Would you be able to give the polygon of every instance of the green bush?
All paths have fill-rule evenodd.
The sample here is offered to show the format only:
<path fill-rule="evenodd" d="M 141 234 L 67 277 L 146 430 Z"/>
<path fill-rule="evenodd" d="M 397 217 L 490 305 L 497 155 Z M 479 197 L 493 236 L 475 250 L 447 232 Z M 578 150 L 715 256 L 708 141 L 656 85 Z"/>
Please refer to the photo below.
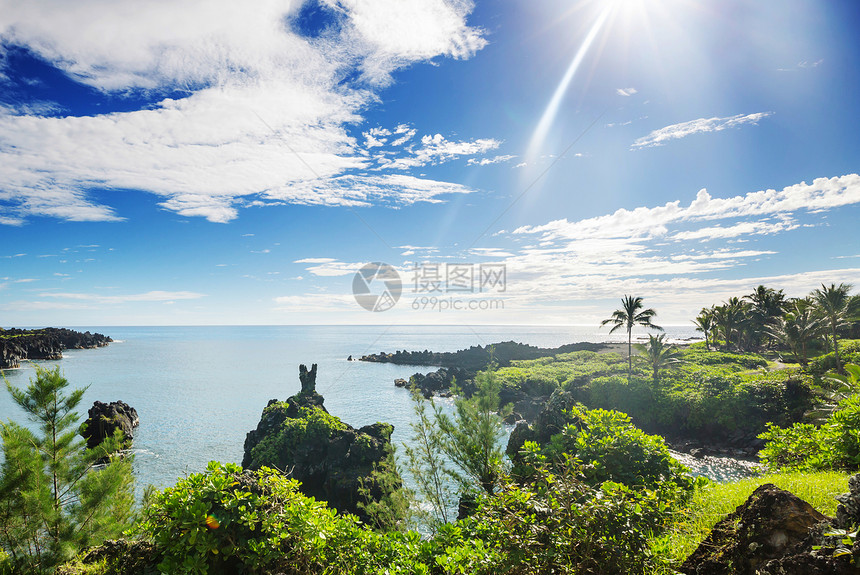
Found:
<path fill-rule="evenodd" d="M 527 484 L 507 484 L 494 496 L 481 498 L 476 512 L 466 520 L 447 526 L 430 542 L 436 565 L 443 568 L 443 573 L 512 574 L 555 573 L 560 574 L 643 574 L 652 561 L 648 551 L 648 536 L 655 526 L 655 518 L 664 517 L 666 509 L 652 491 L 633 489 L 617 483 L 606 482 L 597 490 L 581 482 L 575 468 L 569 467 L 552 473 L 541 467 Z"/>
<path fill-rule="evenodd" d="M 532 360 L 513 361 L 511 366 L 497 370 L 497 376 L 505 387 L 518 390 L 532 396 L 548 395 L 560 387 L 565 389 L 582 385 L 591 378 L 624 370 L 626 365 L 620 355 L 615 353 L 601 353 L 586 351 L 580 351 Z"/>
<path fill-rule="evenodd" d="M 153 561 L 161 572 L 181 575 L 225 573 L 358 574 L 385 573 L 389 575 L 579 573 L 643 573 L 650 561 L 646 538 L 666 516 L 667 505 L 651 490 L 606 482 L 597 490 L 582 482 L 578 467 L 571 465 L 552 472 L 540 466 L 527 484 L 504 482 L 496 493 L 479 496 L 476 511 L 468 519 L 442 525 L 430 540 L 414 532 L 376 533 L 349 515 L 338 515 L 324 504 L 299 493 L 296 482 L 267 467 L 251 473 L 235 465 L 210 462 L 206 472 L 192 475 L 151 498 L 133 535 L 153 544 Z"/>
<path fill-rule="evenodd" d="M 647 434 L 633 425 L 629 416 L 619 412 L 600 409 L 587 410 L 574 407 L 565 414 L 568 422 L 563 431 L 553 436 L 548 444 L 542 446 L 528 441 L 522 463 L 518 468 L 518 473 L 526 477 L 530 476 L 540 464 L 546 463 L 551 469 L 564 468 L 569 460 L 581 466 L 584 483 L 596 487 L 606 482 L 620 483 L 632 487 L 644 488 L 660 492 L 666 499 L 683 499 L 694 487 L 696 482 L 687 469 L 671 456 L 662 437 Z"/>
<path fill-rule="evenodd" d="M 848 363 L 860 364 L 860 340 L 839 340 L 840 361 L 844 365 Z M 808 366 L 809 372 L 817 375 L 821 375 L 836 368 L 836 364 L 835 353 L 831 351 L 810 361 Z"/>
<path fill-rule="evenodd" d="M 338 514 L 324 503 L 302 495 L 298 490 L 298 482 L 270 468 L 244 472 L 238 465 L 209 462 L 206 473 L 194 474 L 152 497 L 132 534 L 154 542 L 161 572 L 175 574 L 191 574 L 257 572 L 283 572 L 299 574 L 325 573 L 376 573 L 386 569 L 393 573 L 427 573 L 427 568 L 415 563 L 422 541 L 415 532 L 379 534 L 361 525 L 355 516 Z"/>
<path fill-rule="evenodd" d="M 791 427 L 783 429 L 775 425 L 770 425 L 767 431 L 759 436 L 767 442 L 759 455 L 763 463 L 774 470 L 819 470 L 834 469 L 855 471 L 860 469 L 860 395 L 854 395 L 838 403 L 840 408 L 831 415 L 829 420 L 819 427 L 808 424 L 797 423 Z"/>
<path fill-rule="evenodd" d="M 722 365 L 735 366 L 745 369 L 755 369 L 767 366 L 767 361 L 761 355 L 750 353 L 734 353 L 714 351 L 707 351 L 703 349 L 693 347 L 684 350 L 682 356 L 684 361 L 700 365 Z"/>

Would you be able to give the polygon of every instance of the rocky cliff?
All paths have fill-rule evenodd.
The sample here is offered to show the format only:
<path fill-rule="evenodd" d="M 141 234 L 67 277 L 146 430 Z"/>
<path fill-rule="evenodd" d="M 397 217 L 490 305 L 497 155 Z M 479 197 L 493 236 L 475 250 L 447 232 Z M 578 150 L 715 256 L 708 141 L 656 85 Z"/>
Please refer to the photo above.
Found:
<path fill-rule="evenodd" d="M 393 463 L 393 449 L 390 440 L 394 427 L 383 422 L 356 429 L 328 413 L 323 404 L 325 399 L 315 390 L 317 365 L 313 365 L 310 371 L 303 364 L 300 368 L 302 391 L 285 401 L 271 400 L 263 411 L 258 427 L 246 435 L 242 467 L 254 470 L 264 466 L 277 468 L 301 482 L 301 491 L 305 494 L 327 502 L 339 511 L 355 514 L 365 522 L 372 521 L 362 504 L 390 500 L 392 494 L 400 489 L 401 482 Z M 387 475 L 387 480 L 381 479 L 380 472 Z M 361 495 L 362 489 L 367 491 L 366 498 Z"/>
<path fill-rule="evenodd" d="M 16 368 L 20 366 L 20 361 L 28 359 L 51 360 L 60 359 L 64 349 L 80 349 L 102 347 L 108 345 L 113 339 L 100 333 L 80 332 L 63 328 L 47 328 L 32 330 L 24 330 L 15 328 L 5 329 L 0 328 L 0 369 Z"/>

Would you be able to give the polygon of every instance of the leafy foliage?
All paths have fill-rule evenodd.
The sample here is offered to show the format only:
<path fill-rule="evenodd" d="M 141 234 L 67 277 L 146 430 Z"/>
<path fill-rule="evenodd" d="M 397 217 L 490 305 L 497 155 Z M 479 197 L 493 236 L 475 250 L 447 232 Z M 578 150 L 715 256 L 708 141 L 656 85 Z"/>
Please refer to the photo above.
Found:
<path fill-rule="evenodd" d="M 606 319 L 601 322 L 601 326 L 609 324 L 613 326 L 610 330 L 610 334 L 623 327 L 626 330 L 628 338 L 628 377 L 632 372 L 632 329 L 636 324 L 650 329 L 654 329 L 662 331 L 662 328 L 652 323 L 652 321 L 656 316 L 656 311 L 651 308 L 644 309 L 643 298 L 626 295 L 622 299 L 622 307 L 614 311 L 610 318 Z"/>
<path fill-rule="evenodd" d="M 632 424 L 630 417 L 623 413 L 601 409 L 589 410 L 574 407 L 565 414 L 568 422 L 561 433 L 554 435 L 546 446 L 527 441 L 517 471 L 520 476 L 529 477 L 542 465 L 546 465 L 551 469 L 564 469 L 570 461 L 581 466 L 582 480 L 595 488 L 605 482 L 620 483 L 631 487 L 644 488 L 655 492 L 658 499 L 669 501 L 684 500 L 697 484 L 687 469 L 673 458 L 661 437 L 647 434 Z"/>
<path fill-rule="evenodd" d="M 783 429 L 771 424 L 766 432 L 759 436 L 767 442 L 759 455 L 763 462 L 772 469 L 801 470 L 812 470 L 831 469 L 860 470 L 860 394 L 854 394 L 843 400 L 827 421 L 819 427 L 810 424 L 798 423 L 791 427 Z M 852 383 L 856 373 L 860 375 L 860 366 L 847 364 L 851 378 L 845 378 Z"/>
<path fill-rule="evenodd" d="M 667 508 L 651 492 L 608 482 L 597 490 L 582 482 L 576 466 L 553 472 L 540 468 L 528 484 L 520 485 L 502 480 L 496 493 L 480 495 L 475 513 L 465 520 L 443 524 L 429 541 L 412 532 L 376 533 L 348 515 L 339 515 L 325 505 L 299 493 L 296 482 L 273 470 L 243 471 L 238 466 L 211 462 L 204 474 L 195 474 L 154 496 L 144 512 L 144 519 L 135 529 L 136 535 L 154 544 L 153 560 L 161 571 L 178 574 L 257 572 L 356 574 L 383 573 L 394 575 L 529 573 L 643 573 L 648 562 L 647 536 Z"/>
<path fill-rule="evenodd" d="M 499 443 L 504 434 L 502 422 L 505 414 L 510 413 L 510 405 L 500 409 L 499 393 L 502 385 L 492 369 L 478 373 L 475 380 L 476 392 L 469 398 L 459 396 L 455 401 L 455 412 L 453 418 L 439 411 L 435 413 L 438 427 L 442 434 L 442 449 L 457 469 L 451 469 L 450 474 L 459 482 L 463 491 L 471 491 L 476 486 L 488 493 L 493 493 L 498 477 L 503 470 L 503 450 Z"/>
<path fill-rule="evenodd" d="M 618 483 L 607 482 L 595 490 L 582 482 L 574 465 L 552 471 L 538 467 L 528 484 L 506 483 L 497 495 L 481 497 L 477 512 L 465 520 L 442 530 L 432 544 L 447 549 L 436 561 L 445 568 L 445 573 L 501 573 L 522 574 L 545 573 L 574 574 L 643 574 L 651 562 L 647 546 L 648 536 L 667 509 L 652 491 L 631 488 Z M 472 542 L 468 553 L 451 553 L 452 548 L 461 547 L 468 541 Z"/>
<path fill-rule="evenodd" d="M 836 357 L 834 352 L 829 352 L 813 359 L 809 363 L 809 372 L 820 375 L 831 370 L 836 369 Z M 860 340 L 841 340 L 840 354 L 840 358 L 845 364 L 849 363 L 860 364 Z"/>
<path fill-rule="evenodd" d="M 421 538 L 414 533 L 382 535 L 362 526 L 353 515 L 339 515 L 324 503 L 302 495 L 298 490 L 298 482 L 270 468 L 244 472 L 238 465 L 210 462 L 206 473 L 194 474 L 154 496 L 144 511 L 143 520 L 134 528 L 135 535 L 151 540 L 155 545 L 160 559 L 159 568 L 164 573 L 191 574 L 280 571 L 291 573 L 373 573 L 384 567 L 395 573 L 407 573 L 413 566 Z M 427 570 L 415 569 L 416 574 Z"/>
<path fill-rule="evenodd" d="M 94 449 L 88 451 L 78 435 L 76 408 L 83 396 L 84 390 L 65 391 L 69 384 L 59 371 L 37 368 L 36 377 L 24 391 L 5 383 L 13 398 L 38 428 L 40 435 L 14 422 L 0 423 L 4 459 L 0 476 L 0 545 L 7 555 L 6 567 L 14 573 L 47 572 L 82 548 L 119 535 L 131 520 L 133 499 L 131 458 L 119 458 L 118 451 L 122 441 L 121 432 Z"/>

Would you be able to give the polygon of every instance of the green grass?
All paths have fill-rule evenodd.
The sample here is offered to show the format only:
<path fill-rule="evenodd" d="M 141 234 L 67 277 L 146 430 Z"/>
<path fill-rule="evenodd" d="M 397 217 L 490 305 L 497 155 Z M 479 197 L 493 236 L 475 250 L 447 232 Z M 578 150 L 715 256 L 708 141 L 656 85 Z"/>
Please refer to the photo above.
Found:
<path fill-rule="evenodd" d="M 790 473 L 774 474 L 727 483 L 712 483 L 696 493 L 688 505 L 678 513 L 674 525 L 663 534 L 652 539 L 651 548 L 658 563 L 654 575 L 667 575 L 675 573 L 673 567 L 680 565 L 708 535 L 714 524 L 740 506 L 759 485 L 770 483 L 793 493 L 810 504 L 821 513 L 830 516 L 835 514 L 838 503 L 834 496 L 847 492 L 849 474 L 838 472 L 817 472 L 813 473 Z"/>

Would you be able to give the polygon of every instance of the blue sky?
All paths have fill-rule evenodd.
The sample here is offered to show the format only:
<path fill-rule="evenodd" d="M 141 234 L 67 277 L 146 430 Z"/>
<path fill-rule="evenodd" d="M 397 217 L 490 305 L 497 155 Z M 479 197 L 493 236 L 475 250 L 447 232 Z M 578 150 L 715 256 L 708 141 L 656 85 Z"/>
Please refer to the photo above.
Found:
<path fill-rule="evenodd" d="M 374 0 L 266 1 L 253 5 L 217 0 L 148 3 L 103 0 L 0 2 L 0 325 L 333 324 L 595 324 L 616 308 L 622 294 L 642 295 L 664 324 L 685 324 L 703 307 L 750 292 L 761 283 L 800 297 L 824 282 L 860 283 L 860 161 L 860 44 L 856 40 L 860 9 L 856 1 L 652 0 L 515 1 L 511 0 Z M 391 264 L 402 279 L 402 293 L 396 307 L 376 314 L 362 309 L 353 298 L 354 274 L 369 261 Z M 471 290 L 454 290 L 455 281 L 429 292 L 415 275 L 474 272 Z M 505 269 L 505 282 L 480 287 L 480 270 Z M 371 294 L 387 286 L 372 280 Z"/>

